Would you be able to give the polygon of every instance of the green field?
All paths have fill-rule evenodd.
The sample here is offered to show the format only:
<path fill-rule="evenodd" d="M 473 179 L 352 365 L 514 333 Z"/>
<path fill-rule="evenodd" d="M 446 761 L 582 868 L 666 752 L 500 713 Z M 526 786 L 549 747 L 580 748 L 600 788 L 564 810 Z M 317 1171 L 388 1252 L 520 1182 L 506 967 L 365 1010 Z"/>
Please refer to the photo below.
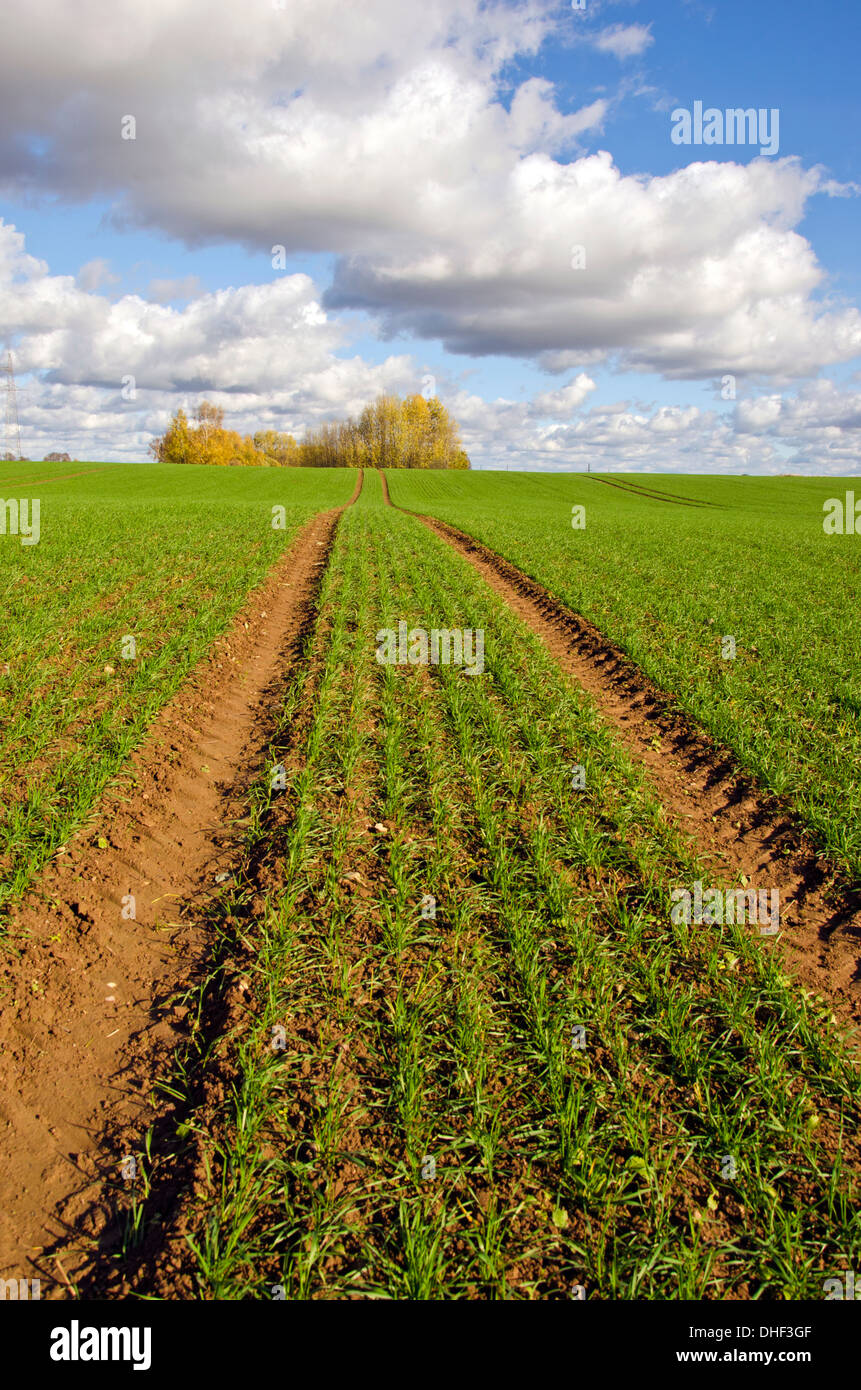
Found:
<path fill-rule="evenodd" d="M 666 810 L 643 770 L 546 648 L 464 558 L 408 511 L 435 515 L 486 542 L 599 626 L 766 787 L 784 796 L 824 849 L 853 876 L 861 866 L 859 676 L 853 652 L 861 538 L 824 537 L 821 502 L 845 487 L 808 480 L 636 478 L 666 497 L 635 496 L 596 478 L 399 472 L 387 475 L 394 507 L 385 507 L 380 475 L 368 471 L 360 497 L 339 520 L 304 651 L 273 709 L 267 762 L 254 773 L 238 869 L 214 896 L 183 907 L 209 942 L 204 966 L 181 995 L 188 1031 L 151 1081 L 171 1109 L 135 1144 L 136 1180 L 110 1192 L 124 1219 L 119 1247 L 95 1256 L 127 1293 L 179 1298 L 452 1299 L 821 1299 L 824 1277 L 858 1266 L 861 1247 L 856 1143 L 861 1077 L 828 1003 L 799 988 L 778 954 L 747 926 L 702 927 L 672 920 L 672 888 L 716 875 Z M 83 822 L 152 720 L 308 517 L 350 501 L 354 472 L 108 466 L 85 477 L 13 490 L 43 499 L 39 545 L 0 536 L 6 673 L 0 702 L 3 898 L 8 908 L 71 828 Z M 483 633 L 482 663 L 380 661 L 381 633 Z M 226 1026 L 223 1005 L 241 974 L 251 1002 Z M 194 1176 L 164 1206 L 178 1156 Z M 271 529 L 271 506 L 286 506 L 287 530 Z M 720 637 L 736 637 L 736 660 L 721 659 Z M 137 638 L 136 660 L 121 659 L 126 634 Z M 586 505 L 586 529 L 570 526 L 576 504 Z M 585 770 L 583 790 L 571 790 L 573 765 Z"/>
<path fill-rule="evenodd" d="M 589 476 L 420 474 L 391 471 L 387 476 L 393 504 L 443 519 L 487 544 L 595 624 L 770 791 L 787 799 L 823 850 L 858 882 L 861 871 L 861 683 L 856 615 L 861 597 L 861 536 L 823 533 L 823 502 L 857 486 L 857 480 L 619 475 Z M 619 483 L 666 494 L 675 501 L 624 492 Z M 585 505 L 585 529 L 572 529 L 572 505 Z M 736 659 L 723 659 L 721 637 L 736 638 Z"/>
<path fill-rule="evenodd" d="M 288 1298 L 569 1298 L 577 1285 L 599 1298 L 820 1297 L 823 1271 L 858 1257 L 860 1232 L 853 1176 L 840 1163 L 840 1134 L 858 1112 L 859 1080 L 828 1026 L 744 927 L 712 932 L 670 923 L 669 886 L 705 873 L 592 708 L 560 673 L 541 645 L 459 556 L 410 517 L 384 510 L 374 476 L 339 530 L 305 671 L 285 704 L 270 760 L 294 768 L 284 793 L 260 785 L 248 849 L 249 866 L 212 919 L 228 970 L 240 941 L 260 1013 L 228 1052 L 234 1077 L 231 1100 L 196 1129 L 209 1181 L 190 1213 L 194 1279 L 205 1298 L 267 1297 L 278 1286 Z M 403 620 L 413 626 L 484 629 L 487 667 L 480 678 L 454 666 L 379 665 L 374 634 Z M 585 764 L 588 793 L 571 795 L 571 763 Z M 498 479 L 465 480 L 488 495 Z"/>
<path fill-rule="evenodd" d="M 0 467 L 0 498 L 40 499 L 39 543 L 25 546 L 14 534 L 0 535 L 0 600 L 3 618 L 0 634 L 0 911 L 72 831 L 82 824 L 108 780 L 118 772 L 162 705 L 179 686 L 294 535 L 297 527 L 317 510 L 345 503 L 356 479 L 344 472 L 245 470 L 132 465 L 2 463 Z M 285 530 L 272 529 L 272 505 L 286 506 Z M 123 659 L 123 637 L 135 637 L 137 656 Z"/>

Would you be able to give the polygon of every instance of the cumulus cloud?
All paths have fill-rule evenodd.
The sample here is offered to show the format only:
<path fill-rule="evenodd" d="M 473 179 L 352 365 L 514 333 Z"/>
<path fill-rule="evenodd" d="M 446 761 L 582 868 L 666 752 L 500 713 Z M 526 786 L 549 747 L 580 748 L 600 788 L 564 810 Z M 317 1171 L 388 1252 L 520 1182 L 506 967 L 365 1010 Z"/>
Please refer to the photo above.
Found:
<path fill-rule="evenodd" d="M 196 246 L 222 241 L 270 256 L 273 245 L 337 256 L 333 283 L 324 291 L 302 274 L 206 293 L 195 278 L 153 280 L 145 296 L 97 293 L 116 282 L 107 260 L 92 261 L 68 278 L 27 254 L 21 234 L 0 224 L 0 328 L 32 381 L 30 408 L 57 420 L 65 399 L 70 430 L 93 430 L 100 441 L 130 412 L 117 393 L 124 375 L 136 377 L 139 429 L 159 428 L 179 398 L 221 392 L 240 420 L 299 430 L 322 416 L 355 410 L 377 391 L 418 389 L 409 351 L 374 365 L 351 355 L 341 310 L 365 310 L 392 338 L 438 340 L 456 354 L 525 357 L 572 379 L 522 404 L 461 399 L 475 450 L 525 451 L 580 467 L 589 456 L 653 466 L 777 467 L 796 449 L 831 462 L 855 435 L 855 406 L 817 385 L 781 392 L 861 352 L 861 316 L 855 307 L 827 297 L 828 283 L 809 241 L 798 231 L 812 198 L 856 193 L 794 159 L 690 163 L 665 175 L 623 174 L 601 142 L 619 94 L 585 91 L 568 107 L 546 77 L 511 78 L 566 23 L 573 38 L 621 60 L 646 55 L 654 39 L 648 23 L 593 25 L 552 0 L 431 0 L 416 6 L 397 0 L 288 0 L 212 6 L 211 0 L 40 0 L 7 0 L 0 63 L 0 187 L 19 198 L 110 199 L 115 227 L 146 226 Z M 733 374 L 765 392 L 739 401 L 734 413 L 589 406 L 599 366 L 694 380 Z"/>
<path fill-rule="evenodd" d="M 861 396 L 845 396 L 829 383 L 818 383 L 812 399 L 809 386 L 797 395 L 782 397 L 780 411 L 768 410 L 754 423 L 756 412 L 746 409 L 724 414 L 695 407 L 649 407 L 626 401 L 597 406 L 578 414 L 575 419 L 547 421 L 535 407 L 535 400 L 525 405 L 503 400 L 487 402 L 463 392 L 452 400 L 454 411 L 461 423 L 465 445 L 476 467 L 521 469 L 712 473 L 761 473 L 814 472 L 838 477 L 857 473 L 861 440 Z"/>
<path fill-rule="evenodd" d="M 578 410 L 590 393 L 596 389 L 596 383 L 583 372 L 565 386 L 556 390 L 539 393 L 532 401 L 531 408 L 537 414 L 564 418 Z"/>
<path fill-rule="evenodd" d="M 114 386 L 127 374 L 134 375 L 140 387 L 161 390 L 205 390 L 217 385 L 223 390 L 266 390 L 282 384 L 290 370 L 301 362 L 307 370 L 326 363 L 344 338 L 344 330 L 320 308 L 312 281 L 304 274 L 277 275 L 268 283 L 223 290 L 203 295 L 182 310 L 127 294 L 113 301 L 83 289 L 71 276 L 51 276 L 46 265 L 27 254 L 22 233 L 0 221 L 0 307 L 4 337 L 19 339 L 19 370 L 40 372 L 48 383 Z"/>
<path fill-rule="evenodd" d="M 565 148 L 582 132 L 600 127 L 608 110 L 608 102 L 602 99 L 597 100 L 569 115 L 562 115 L 556 108 L 553 98 L 553 86 L 547 79 L 531 78 L 519 86 L 511 105 L 510 119 L 512 140 L 515 147 L 522 151 L 539 148 L 546 151 Z"/>
<path fill-rule="evenodd" d="M 381 391 L 419 391 L 421 377 L 408 354 L 391 355 L 381 363 L 369 363 L 357 355 L 348 355 L 346 329 L 322 310 L 317 289 L 307 274 L 275 275 L 270 282 L 203 294 L 182 309 L 127 294 L 113 301 L 82 289 L 75 277 L 50 274 L 47 264 L 27 254 L 23 234 L 0 220 L 0 328 L 7 341 L 14 343 L 15 370 L 21 382 L 20 411 L 26 448 L 30 454 L 61 446 L 81 457 L 141 457 L 153 432 L 161 432 L 179 403 L 191 408 L 203 396 L 224 405 L 234 427 L 246 432 L 269 426 L 298 433 L 319 420 L 357 411 Z M 122 395 L 130 379 L 135 395 Z"/>
<path fill-rule="evenodd" d="M 816 302 L 824 277 L 809 242 L 795 230 L 811 197 L 840 192 L 821 170 L 805 170 L 794 160 L 694 163 L 665 176 L 621 175 L 609 153 L 577 147 L 603 129 L 613 98 L 602 96 L 563 111 L 548 79 L 529 76 L 509 91 L 506 63 L 531 56 L 564 23 L 553 0 L 487 4 L 479 0 L 434 0 L 418 6 L 383 0 L 345 7 L 340 0 L 249 0 L 248 6 L 212 6 L 208 0 L 83 1 L 72 9 L 62 0 L 8 0 L 0 69 L 4 98 L 0 121 L 0 181 L 17 193 L 43 190 L 68 199 L 110 195 L 117 225 L 145 224 L 196 244 L 224 239 L 268 255 L 272 246 L 335 253 L 341 260 L 324 304 L 330 309 L 365 309 L 390 333 L 438 339 L 454 353 L 520 355 L 556 368 L 616 358 L 621 366 L 690 378 L 724 371 L 793 380 L 850 357 L 861 349 L 861 319 L 854 308 Z M 580 36 L 620 58 L 643 52 L 653 40 L 648 24 L 612 24 Z M 135 139 L 123 139 L 123 117 L 135 117 Z M 574 245 L 584 246 L 585 263 L 572 270 Z"/>
<path fill-rule="evenodd" d="M 825 279 L 809 243 L 793 229 L 808 201 L 821 187 L 821 172 L 803 169 L 796 160 L 756 160 L 747 165 L 697 162 L 662 177 L 623 176 L 605 151 L 563 165 L 538 153 L 519 162 L 479 232 L 474 214 L 468 240 L 387 257 L 356 256 L 342 260 L 325 302 L 332 308 L 360 307 L 379 316 L 388 331 L 441 339 L 452 352 L 536 356 L 548 367 L 587 364 L 616 353 L 622 366 L 690 379 L 722 373 L 796 379 L 861 352 L 861 316 L 854 307 L 822 306 L 811 297 Z"/>
<path fill-rule="evenodd" d="M 861 461 L 861 391 L 842 389 L 831 380 L 823 379 L 803 384 L 796 393 L 773 395 L 738 402 L 734 416 L 734 426 L 737 437 L 742 440 L 751 436 L 777 441 L 792 448 L 794 458 L 808 470 L 854 474 L 858 472 Z"/>

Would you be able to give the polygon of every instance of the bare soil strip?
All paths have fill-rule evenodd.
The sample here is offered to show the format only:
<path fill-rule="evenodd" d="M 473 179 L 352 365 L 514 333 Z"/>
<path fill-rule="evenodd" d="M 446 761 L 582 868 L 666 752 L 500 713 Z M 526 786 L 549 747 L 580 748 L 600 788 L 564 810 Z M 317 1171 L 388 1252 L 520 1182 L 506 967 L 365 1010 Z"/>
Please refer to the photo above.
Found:
<path fill-rule="evenodd" d="M 143 745 L 131 760 L 125 786 L 116 786 L 103 798 L 91 830 L 80 832 L 45 871 L 12 918 L 9 942 L 13 950 L 0 971 L 0 1277 L 40 1278 L 43 1296 L 62 1296 L 90 1265 L 94 1247 L 112 1220 L 105 1192 L 117 1179 L 114 1156 L 104 1153 L 99 1137 L 110 1131 L 137 1131 L 142 1139 L 153 1114 L 151 1094 L 183 1032 L 185 1009 L 173 1004 L 198 975 L 209 945 L 201 922 L 207 908 L 238 861 L 247 789 L 259 772 L 271 727 L 271 709 L 301 650 L 342 508 L 313 517 L 191 678 L 161 712 Z M 362 489 L 360 472 L 352 502 Z"/>
<path fill-rule="evenodd" d="M 671 816 L 683 827 L 703 858 L 713 862 L 717 873 L 746 876 L 752 888 L 780 888 L 782 945 L 789 966 L 804 985 L 829 1001 L 836 1018 L 856 1028 L 861 1026 L 861 903 L 859 895 L 819 853 L 787 809 L 738 770 L 732 752 L 713 743 L 636 665 L 584 618 L 565 607 L 543 587 L 487 547 L 444 522 L 423 515 L 419 519 L 456 548 L 543 641 L 562 667 L 585 689 L 632 756 L 645 768 L 651 784 Z M 384 497 L 391 504 L 384 476 Z"/>

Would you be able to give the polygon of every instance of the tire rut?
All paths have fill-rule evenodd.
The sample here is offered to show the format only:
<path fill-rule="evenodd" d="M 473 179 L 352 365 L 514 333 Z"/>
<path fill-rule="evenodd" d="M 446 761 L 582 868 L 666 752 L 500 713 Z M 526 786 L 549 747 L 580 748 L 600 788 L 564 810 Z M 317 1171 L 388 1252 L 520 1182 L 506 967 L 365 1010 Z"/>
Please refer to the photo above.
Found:
<path fill-rule="evenodd" d="M 721 509 L 720 504 L 706 500 L 689 498 L 681 495 L 675 496 L 628 482 L 617 482 L 594 475 L 586 475 L 591 481 L 604 485 L 616 488 L 636 497 L 678 505 L 702 508 Z"/>
<path fill-rule="evenodd" d="M 682 710 L 590 622 L 558 601 L 548 590 L 491 549 L 446 522 L 414 512 L 408 512 L 455 548 L 543 641 L 559 664 L 588 693 L 631 756 L 645 768 L 651 786 L 702 857 L 733 877 L 744 874 L 752 887 L 780 888 L 781 916 L 780 948 L 798 981 L 830 1003 L 836 1018 L 853 1029 L 861 1028 L 861 892 L 821 855 L 791 811 L 739 769 L 731 751 L 714 743 Z M 386 479 L 382 474 L 385 501 L 392 506 Z"/>
<path fill-rule="evenodd" d="M 154 1117 L 150 1095 L 183 1033 L 185 1015 L 172 1002 L 201 975 L 209 947 L 204 913 L 239 860 L 248 791 L 265 758 L 274 705 L 300 658 L 343 507 L 312 517 L 190 678 L 157 716 L 123 778 L 108 790 L 94 814 L 92 827 L 77 833 L 40 876 L 10 919 L 9 954 L 0 972 L 4 1004 L 0 1031 L 0 1277 L 39 1277 L 44 1297 L 62 1297 L 85 1275 L 112 1219 L 105 1193 L 119 1176 L 102 1143 L 105 1133 L 135 1129 L 142 1135 Z M 357 500 L 364 480 L 360 470 L 349 506 Z"/>

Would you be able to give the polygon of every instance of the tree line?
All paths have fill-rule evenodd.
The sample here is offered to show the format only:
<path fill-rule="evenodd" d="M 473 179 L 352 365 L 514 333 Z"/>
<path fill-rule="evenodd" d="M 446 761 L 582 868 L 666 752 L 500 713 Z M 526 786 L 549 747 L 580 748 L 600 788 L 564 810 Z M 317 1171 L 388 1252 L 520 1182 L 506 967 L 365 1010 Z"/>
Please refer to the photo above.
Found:
<path fill-rule="evenodd" d="M 197 408 L 192 424 L 181 407 L 176 411 L 165 434 L 150 443 L 150 451 L 160 463 L 302 467 L 469 469 L 470 461 L 461 444 L 458 425 L 438 398 L 413 395 L 402 398 L 384 394 L 365 407 L 357 418 L 325 422 L 298 441 L 290 434 L 269 430 L 243 436 L 224 427 L 224 409 L 204 400 Z"/>

